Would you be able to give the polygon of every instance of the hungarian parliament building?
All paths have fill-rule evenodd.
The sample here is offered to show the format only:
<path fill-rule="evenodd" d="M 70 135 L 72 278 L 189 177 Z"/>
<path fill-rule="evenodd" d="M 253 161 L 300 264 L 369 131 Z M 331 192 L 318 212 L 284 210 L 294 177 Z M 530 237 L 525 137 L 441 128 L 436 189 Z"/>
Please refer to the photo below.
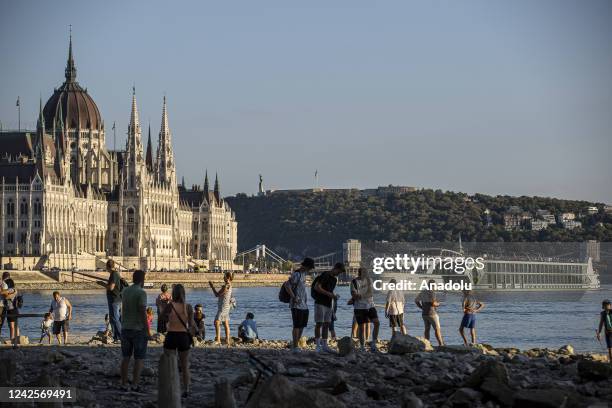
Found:
<path fill-rule="evenodd" d="M 23 269 L 37 269 L 45 267 L 93 269 L 101 267 L 110 257 L 127 269 L 138 268 L 146 270 L 188 270 L 201 265 L 216 270 L 234 269 L 234 260 L 237 250 L 237 224 L 235 215 L 221 195 L 217 176 L 211 191 L 207 173 L 202 187 L 195 185 L 189 189 L 178 183 L 166 102 L 164 96 L 157 148 L 154 156 L 149 127 L 147 146 L 144 150 L 135 89 L 133 92 L 126 150 L 110 150 L 106 147 L 105 126 L 97 106 L 87 90 L 78 83 L 70 38 L 64 81 L 43 106 L 41 101 L 36 130 L 0 131 L 0 253 L 3 266 L 10 262 Z"/>

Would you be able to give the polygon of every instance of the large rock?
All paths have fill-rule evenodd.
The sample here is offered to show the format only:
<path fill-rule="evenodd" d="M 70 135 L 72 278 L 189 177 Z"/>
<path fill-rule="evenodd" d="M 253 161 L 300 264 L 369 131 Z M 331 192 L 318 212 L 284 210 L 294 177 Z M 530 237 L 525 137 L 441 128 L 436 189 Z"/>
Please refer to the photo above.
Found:
<path fill-rule="evenodd" d="M 506 366 L 501 362 L 494 360 L 489 360 L 480 364 L 472 373 L 465 382 L 464 386 L 472 388 L 477 388 L 487 379 L 493 379 L 502 384 L 507 385 L 508 383 L 508 372 Z"/>
<path fill-rule="evenodd" d="M 345 336 L 338 341 L 337 344 L 340 356 L 345 356 L 353 352 L 354 350 L 354 346 L 353 341 L 351 337 Z"/>
<path fill-rule="evenodd" d="M 20 336 L 22 335 L 18 336 L 13 339 L 13 344 L 16 345 L 28 345 L 29 343 L 29 338 L 26 336 Z"/>
<path fill-rule="evenodd" d="M 246 406 L 246 408 L 344 408 L 345 404 L 332 395 L 316 389 L 307 389 L 297 384 L 292 382 L 285 377 L 277 374 L 269 379 L 256 390 Z"/>
<path fill-rule="evenodd" d="M 573 346 L 569 344 L 568 344 L 559 348 L 557 352 L 560 354 L 567 355 L 573 355 L 575 354 Z"/>
<path fill-rule="evenodd" d="M 470 407 L 478 405 L 482 397 L 482 393 L 476 390 L 469 388 L 463 387 L 465 388 L 459 388 L 452 394 L 448 400 L 446 405 L 449 405 L 453 407 L 470 408 Z"/>
<path fill-rule="evenodd" d="M 430 342 L 423 338 L 419 337 L 415 337 L 408 335 L 396 334 L 389 343 L 388 350 L 389 354 L 402 354 L 413 353 L 432 350 L 433 349 Z"/>
<path fill-rule="evenodd" d="M 404 408 L 423 408 L 424 405 L 421 399 L 417 397 L 414 393 L 410 392 L 403 395 L 402 399 L 402 403 L 401 407 Z"/>
<path fill-rule="evenodd" d="M 578 371 L 578 374 L 582 379 L 598 381 L 607 379 L 612 377 L 612 365 L 608 363 L 601 362 L 588 360 L 580 360 L 577 367 Z"/>
<path fill-rule="evenodd" d="M 556 408 L 580 406 L 589 406 L 585 398 L 568 389 L 522 389 L 515 393 L 514 398 L 515 406 L 519 407 L 542 408 Z"/>
<path fill-rule="evenodd" d="M 307 348 L 308 344 L 308 340 L 307 337 L 303 336 L 299 339 L 298 344 L 298 346 L 303 349 Z"/>
<path fill-rule="evenodd" d="M 17 369 L 16 362 L 15 358 L 2 358 L 0 361 L 0 386 L 7 386 L 13 383 L 15 379 Z"/>
<path fill-rule="evenodd" d="M 512 407 L 514 404 L 514 392 L 507 384 L 500 381 L 499 379 L 491 377 L 492 378 L 486 378 L 479 387 L 482 392 L 488 396 L 488 397 L 497 401 L 503 406 L 508 407 Z"/>

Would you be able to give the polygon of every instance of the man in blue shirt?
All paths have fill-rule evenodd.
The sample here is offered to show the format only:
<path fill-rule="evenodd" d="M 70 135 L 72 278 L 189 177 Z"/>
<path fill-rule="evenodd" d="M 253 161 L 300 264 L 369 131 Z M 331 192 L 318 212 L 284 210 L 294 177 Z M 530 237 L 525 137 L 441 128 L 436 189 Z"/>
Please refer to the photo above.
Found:
<path fill-rule="evenodd" d="M 247 343 L 251 343 L 258 339 L 258 335 L 256 323 L 254 320 L 254 314 L 250 312 L 246 314 L 246 319 L 239 325 L 238 329 L 238 333 L 243 342 Z"/>

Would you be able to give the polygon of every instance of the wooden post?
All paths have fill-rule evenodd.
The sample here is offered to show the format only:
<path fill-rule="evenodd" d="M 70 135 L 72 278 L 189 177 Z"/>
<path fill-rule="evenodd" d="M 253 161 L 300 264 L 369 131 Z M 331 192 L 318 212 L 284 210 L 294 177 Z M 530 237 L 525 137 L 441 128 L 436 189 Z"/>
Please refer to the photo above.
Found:
<path fill-rule="evenodd" d="M 231 384 L 226 378 L 222 378 L 214 385 L 215 395 L 215 408 L 236 408 L 236 402 L 233 393 Z"/>
<path fill-rule="evenodd" d="M 158 373 L 158 406 L 166 408 L 181 408 L 181 393 L 176 350 L 164 350 L 159 360 Z"/>

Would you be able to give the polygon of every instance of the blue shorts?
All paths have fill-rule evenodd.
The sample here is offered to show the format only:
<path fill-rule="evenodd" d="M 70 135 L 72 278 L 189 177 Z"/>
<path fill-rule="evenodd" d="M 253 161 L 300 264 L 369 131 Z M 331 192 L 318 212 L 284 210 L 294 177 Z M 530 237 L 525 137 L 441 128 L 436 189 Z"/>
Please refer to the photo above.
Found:
<path fill-rule="evenodd" d="M 468 328 L 472 329 L 476 327 L 476 316 L 475 314 L 465 313 L 461 322 L 461 327 L 464 328 Z"/>
<path fill-rule="evenodd" d="M 146 330 L 141 330 L 123 329 L 121 332 L 121 341 L 122 357 L 129 359 L 133 355 L 135 360 L 141 360 L 145 359 L 147 349 L 148 335 Z"/>

